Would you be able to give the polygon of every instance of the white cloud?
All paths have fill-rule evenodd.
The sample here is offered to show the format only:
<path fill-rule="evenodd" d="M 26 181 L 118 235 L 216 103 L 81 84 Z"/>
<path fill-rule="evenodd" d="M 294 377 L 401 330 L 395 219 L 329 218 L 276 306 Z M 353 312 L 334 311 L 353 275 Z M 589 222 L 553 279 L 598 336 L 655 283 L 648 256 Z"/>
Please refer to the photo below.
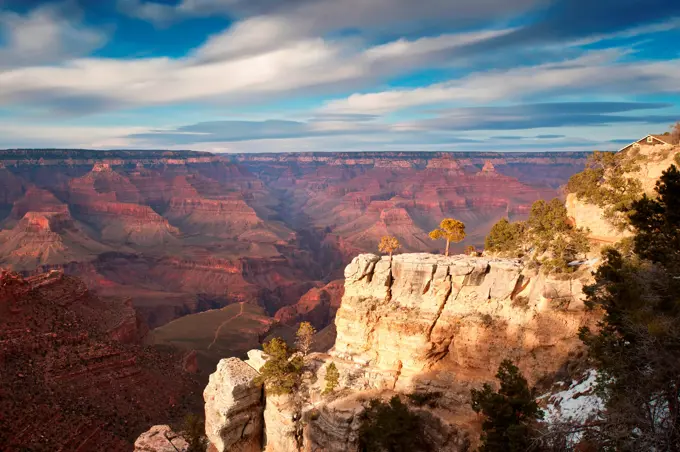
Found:
<path fill-rule="evenodd" d="M 101 31 L 87 27 L 77 22 L 78 16 L 77 12 L 72 10 L 66 12 L 60 10 L 59 5 L 46 5 L 23 15 L 9 11 L 0 11 L 0 34 L 5 42 L 4 46 L 0 48 L 0 67 L 14 67 L 20 65 L 26 65 L 45 64 L 59 62 L 66 58 L 85 55 L 104 44 L 107 36 Z"/>
<path fill-rule="evenodd" d="M 617 52 L 599 51 L 565 62 L 471 74 L 460 79 L 413 89 L 399 89 L 363 94 L 354 94 L 346 98 L 329 102 L 322 108 L 322 112 L 349 114 L 355 113 L 382 114 L 418 106 L 467 102 L 475 104 L 482 104 L 490 102 L 519 100 L 542 93 L 554 93 L 558 95 L 581 94 L 596 92 L 600 95 L 625 93 L 630 94 L 645 94 L 678 92 L 680 84 L 680 59 L 664 61 L 639 61 L 628 63 L 616 63 Z"/>
<path fill-rule="evenodd" d="M 508 30 L 476 32 L 423 38 L 410 41 L 403 39 L 364 50 L 356 39 L 325 40 L 318 37 L 306 37 L 308 30 L 291 30 L 286 23 L 270 18 L 260 17 L 242 21 L 222 33 L 212 37 L 185 58 L 156 58 L 122 59 L 88 58 L 74 59 L 57 66 L 28 66 L 0 73 L 0 104 L 39 103 L 68 111 L 90 111 L 99 109 L 158 105 L 196 101 L 216 102 L 251 101 L 260 97 L 325 86 L 336 90 L 341 85 L 367 83 L 381 77 L 407 71 L 420 64 L 438 65 L 443 59 L 442 52 L 454 53 L 458 47 L 503 34 Z"/>
<path fill-rule="evenodd" d="M 129 147 L 133 141 L 127 138 L 128 135 L 147 132 L 149 128 L 141 127 L 72 126 L 66 125 L 30 124 L 11 122 L 3 122 L 0 126 L 0 148 L 25 147 L 63 147 L 86 148 L 116 148 Z"/>

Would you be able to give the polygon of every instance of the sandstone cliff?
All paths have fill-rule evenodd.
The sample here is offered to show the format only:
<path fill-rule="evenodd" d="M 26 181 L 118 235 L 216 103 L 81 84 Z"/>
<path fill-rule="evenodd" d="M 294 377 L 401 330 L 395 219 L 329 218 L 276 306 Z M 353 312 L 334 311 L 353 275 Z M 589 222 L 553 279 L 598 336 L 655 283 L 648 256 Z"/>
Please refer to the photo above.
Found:
<path fill-rule="evenodd" d="M 589 271 L 581 270 L 570 279 L 554 280 L 527 268 L 519 260 L 421 254 L 403 254 L 391 258 L 364 254 L 356 257 L 345 270 L 345 291 L 335 321 L 337 336 L 334 348 L 327 354 L 314 353 L 308 356 L 302 407 L 299 419 L 293 401 L 285 397 L 268 397 L 257 402 L 248 397 L 256 397 L 260 387 L 253 381 L 264 360 L 260 352 L 250 351 L 249 367 L 233 358 L 221 362 L 206 394 L 207 434 L 219 451 L 226 451 L 220 432 L 238 432 L 238 426 L 262 424 L 266 450 L 273 452 L 298 451 L 294 438 L 296 426 L 303 425 L 302 449 L 310 451 L 357 451 L 361 414 L 371 398 L 418 393 L 440 393 L 437 408 L 412 406 L 425 420 L 426 434 L 440 451 L 462 451 L 476 434 L 476 420 L 469 406 L 469 389 L 493 380 L 500 360 L 509 357 L 516 361 L 532 383 L 555 374 L 582 346 L 576 335 L 579 328 L 595 321 L 583 308 L 581 289 Z M 340 371 L 340 387 L 331 397 L 322 395 L 326 367 L 332 361 Z M 244 370 L 239 378 L 223 379 L 226 367 Z M 214 401 L 221 397 L 228 402 L 216 411 Z M 243 437 L 229 433 L 227 437 L 244 441 Z M 247 398 L 233 396 L 249 390 Z M 241 413 L 231 417 L 225 413 Z M 257 443 L 258 437 L 248 439 Z"/>
<path fill-rule="evenodd" d="M 653 196 L 655 195 L 654 187 L 662 174 L 672 164 L 677 164 L 675 157 L 680 154 L 680 146 L 664 145 L 647 145 L 643 144 L 629 150 L 627 154 L 616 154 L 621 156 L 623 162 L 635 161 L 640 168 L 624 175 L 639 182 L 643 193 Z M 630 236 L 631 232 L 616 226 L 605 217 L 603 208 L 579 198 L 573 193 L 568 193 L 566 200 L 567 215 L 574 221 L 576 226 L 589 229 L 589 237 L 596 242 L 613 243 Z M 605 173 L 605 183 L 608 178 Z"/>

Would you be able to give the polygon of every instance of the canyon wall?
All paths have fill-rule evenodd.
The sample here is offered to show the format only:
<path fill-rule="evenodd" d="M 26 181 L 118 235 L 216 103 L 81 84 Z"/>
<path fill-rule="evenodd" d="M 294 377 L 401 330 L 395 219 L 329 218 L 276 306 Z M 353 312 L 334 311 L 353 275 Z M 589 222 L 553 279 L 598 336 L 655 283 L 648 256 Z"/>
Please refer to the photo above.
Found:
<path fill-rule="evenodd" d="M 297 450 L 293 434 L 302 424 L 303 451 L 357 451 L 361 414 L 371 399 L 416 393 L 437 393 L 438 408 L 411 406 L 425 419 L 426 435 L 441 451 L 462 451 L 474 440 L 478 422 L 469 405 L 470 389 L 493 380 L 500 361 L 508 357 L 517 363 L 531 383 L 550 378 L 583 350 L 577 334 L 580 327 L 593 325 L 597 318 L 584 310 L 581 289 L 590 276 L 589 268 L 580 269 L 569 278 L 554 279 L 526 268 L 520 260 L 422 254 L 401 254 L 391 258 L 365 254 L 355 257 L 345 270 L 344 295 L 335 319 L 337 334 L 335 345 L 328 353 L 313 353 L 306 358 L 305 390 L 300 395 L 302 402 L 290 396 L 265 397 L 260 404 L 241 402 L 229 395 L 229 407 L 216 414 L 212 400 L 218 398 L 215 394 L 234 394 L 245 385 L 253 395 L 261 389 L 255 378 L 266 357 L 257 351 L 249 352 L 249 369 L 239 373 L 251 382 L 214 376 L 224 384 L 206 391 L 206 417 L 209 423 L 208 436 L 219 451 L 227 451 L 213 433 L 229 427 L 236 420 L 225 420 L 225 413 L 246 411 L 264 424 L 262 433 L 267 451 L 284 452 Z M 340 387 L 330 396 L 322 394 L 326 369 L 333 362 L 340 372 Z M 233 366 L 237 359 L 221 361 L 216 374 L 224 375 L 224 366 Z M 301 407 L 299 425 L 296 420 L 296 404 Z"/>
<path fill-rule="evenodd" d="M 680 145 L 650 145 L 642 144 L 634 148 L 630 148 L 626 154 L 619 154 L 625 163 L 633 160 L 640 168 L 624 175 L 639 182 L 642 192 L 650 196 L 656 196 L 654 188 L 662 173 L 673 164 L 678 165 L 676 158 L 680 153 Z M 583 199 L 579 199 L 574 193 L 569 193 L 566 198 L 567 215 L 572 219 L 575 225 L 589 230 L 589 238 L 594 241 L 606 244 L 614 243 L 633 234 L 625 228 L 616 226 L 605 217 L 603 207 L 590 203 Z M 606 175 L 603 184 L 606 185 Z"/>
<path fill-rule="evenodd" d="M 222 155 L 174 151 L 6 150 L 0 153 L 0 266 L 29 275 L 57 269 L 79 278 L 102 296 L 129 299 L 151 329 L 164 328 L 154 337 L 196 353 L 201 369 L 213 369 L 224 350 L 238 356 L 267 334 L 268 325 L 278 321 L 278 331 L 291 330 L 301 321 L 309 320 L 333 342 L 333 318 L 338 308 L 341 289 L 333 282 L 342 280 L 344 266 L 357 254 L 374 251 L 383 235 L 397 236 L 406 252 L 433 252 L 443 247 L 427 235 L 445 216 L 464 220 L 468 233 L 465 241 L 452 247 L 459 252 L 467 245 L 480 246 L 492 224 L 502 217 L 523 218 L 534 200 L 560 196 L 559 186 L 584 165 L 586 153 L 333 153 Z M 240 308 L 236 303 L 247 303 L 250 322 L 222 323 Z M 173 320 L 203 312 L 201 321 L 215 330 L 193 329 L 193 318 L 175 324 Z M 221 349 L 219 343 L 237 345 Z M 232 335 L 247 340 L 233 342 Z"/>

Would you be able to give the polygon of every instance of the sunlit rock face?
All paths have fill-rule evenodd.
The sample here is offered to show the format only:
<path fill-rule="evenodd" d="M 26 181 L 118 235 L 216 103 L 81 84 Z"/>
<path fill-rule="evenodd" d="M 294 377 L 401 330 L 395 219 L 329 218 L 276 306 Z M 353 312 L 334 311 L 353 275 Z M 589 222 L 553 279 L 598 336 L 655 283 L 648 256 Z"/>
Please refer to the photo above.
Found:
<path fill-rule="evenodd" d="M 626 154 L 618 154 L 624 156 L 624 159 L 635 159 L 637 169 L 624 175 L 639 182 L 643 192 L 649 196 L 656 196 L 655 188 L 657 182 L 665 170 L 675 163 L 677 167 L 676 156 L 680 154 L 680 146 L 664 145 L 643 145 L 628 150 Z M 589 237 L 595 242 L 608 243 L 615 243 L 624 238 L 632 236 L 632 231 L 624 229 L 625 221 L 625 216 L 621 215 L 622 225 L 618 227 L 605 217 L 603 208 L 584 199 L 580 199 L 573 193 L 569 193 L 566 198 L 567 214 L 575 226 L 587 229 Z"/>
<path fill-rule="evenodd" d="M 580 348 L 578 329 L 592 321 L 583 309 L 580 279 L 556 280 L 526 269 L 519 260 L 478 257 L 419 254 L 396 255 L 392 259 L 366 254 L 355 258 L 345 271 L 345 294 L 336 317 L 337 339 L 331 355 L 342 363 L 353 363 L 366 371 L 362 378 L 354 380 L 354 384 L 379 389 L 411 390 L 422 385 L 437 385 L 451 378 L 452 372 L 476 379 L 492 377 L 501 361 L 507 357 L 515 359 L 528 377 L 534 381 L 558 369 L 570 353 Z"/>
<path fill-rule="evenodd" d="M 263 405 L 262 386 L 253 380 L 258 376 L 258 372 L 240 359 L 234 358 L 220 360 L 215 372 L 211 374 L 209 382 L 204 392 L 206 423 L 206 435 L 213 447 L 219 452 L 237 451 L 244 452 L 262 451 Z"/>
<path fill-rule="evenodd" d="M 313 353 L 306 358 L 305 391 L 299 394 L 297 418 L 295 401 L 289 397 L 266 397 L 263 433 L 266 439 L 266 450 L 273 452 L 290 452 L 299 450 L 294 438 L 296 418 L 302 420 L 302 451 L 359 451 L 359 432 L 362 414 L 373 398 L 387 399 L 396 394 L 409 401 L 405 394 L 416 392 L 437 392 L 438 408 L 410 406 L 422 416 L 427 435 L 437 451 L 463 452 L 478 435 L 475 418 L 469 404 L 470 389 L 493 380 L 499 364 L 505 357 L 516 361 L 531 383 L 552 375 L 583 348 L 577 334 L 580 326 L 592 326 L 597 319 L 583 309 L 581 288 L 589 276 L 588 270 L 578 271 L 570 278 L 551 278 L 526 268 L 520 260 L 457 255 L 449 257 L 431 254 L 401 254 L 391 258 L 362 253 L 346 267 L 344 294 L 335 321 L 337 340 L 329 353 Z M 336 395 L 331 398 L 322 394 L 327 368 L 331 362 L 337 367 L 340 377 Z M 250 351 L 248 363 L 257 369 L 266 359 L 261 352 Z M 233 385 L 228 384 L 224 387 L 228 395 Z M 230 425 L 223 416 L 218 422 Z"/>

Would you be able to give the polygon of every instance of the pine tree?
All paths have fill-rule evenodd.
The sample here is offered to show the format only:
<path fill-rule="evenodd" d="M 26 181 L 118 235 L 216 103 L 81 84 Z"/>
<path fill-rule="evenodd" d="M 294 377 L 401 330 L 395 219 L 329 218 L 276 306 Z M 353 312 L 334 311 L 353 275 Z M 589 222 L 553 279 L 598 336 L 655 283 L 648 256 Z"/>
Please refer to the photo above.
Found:
<path fill-rule="evenodd" d="M 442 220 L 439 227 L 429 233 L 429 237 L 433 240 L 445 239 L 446 241 L 445 255 L 449 257 L 449 250 L 451 242 L 457 243 L 462 241 L 466 236 L 464 223 L 452 218 L 447 218 Z"/>
<path fill-rule="evenodd" d="M 585 288 L 587 307 L 600 309 L 604 314 L 597 333 L 584 328 L 580 334 L 600 372 L 598 388 L 607 403 L 607 409 L 601 426 L 590 432 L 598 441 L 602 450 L 680 450 L 680 172 L 673 166 L 664 172 L 656 187 L 658 198 L 643 197 L 632 204 L 630 223 L 635 232 L 632 255 L 624 256 L 618 250 L 608 249 L 603 254 L 603 263 L 595 273 L 595 283 Z"/>
<path fill-rule="evenodd" d="M 308 322 L 301 322 L 298 329 L 296 333 L 296 345 L 298 349 L 304 356 L 308 355 L 311 349 L 316 331 L 314 327 Z"/>
<path fill-rule="evenodd" d="M 299 386 L 304 364 L 303 360 L 301 356 L 293 356 L 291 351 L 283 340 L 279 338 L 275 338 L 263 344 L 264 351 L 268 356 L 267 360 L 260 370 L 260 374 L 257 381 L 264 384 L 268 392 L 273 395 L 292 394 Z"/>
<path fill-rule="evenodd" d="M 423 423 L 418 415 L 410 410 L 397 396 L 393 396 L 388 404 L 378 399 L 371 400 L 369 406 L 361 417 L 362 423 L 359 430 L 359 443 L 361 452 L 387 451 L 392 452 L 428 452 L 433 450 L 424 435 Z"/>
<path fill-rule="evenodd" d="M 325 381 L 326 385 L 323 394 L 327 394 L 332 393 L 339 384 L 339 380 L 340 376 L 339 372 L 335 364 L 331 362 L 326 369 Z"/>
<path fill-rule="evenodd" d="M 535 421 L 542 418 L 543 414 L 535 400 L 535 392 L 529 387 L 527 382 L 518 369 L 511 361 L 506 359 L 500 365 L 496 376 L 501 386 L 497 393 L 489 384 L 485 384 L 481 390 L 471 389 L 471 404 L 474 411 L 483 414 L 485 418 L 482 427 L 480 452 L 523 452 L 531 450 L 532 440 L 532 428 Z"/>

